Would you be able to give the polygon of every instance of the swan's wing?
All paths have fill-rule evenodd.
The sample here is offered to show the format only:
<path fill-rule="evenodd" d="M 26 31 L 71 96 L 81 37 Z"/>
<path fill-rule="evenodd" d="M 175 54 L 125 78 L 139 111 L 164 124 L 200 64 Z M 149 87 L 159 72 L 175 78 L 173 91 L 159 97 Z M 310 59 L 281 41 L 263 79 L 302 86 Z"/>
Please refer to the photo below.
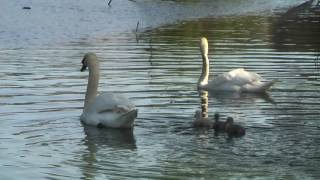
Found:
<path fill-rule="evenodd" d="M 98 113 L 117 113 L 122 114 L 130 111 L 134 109 L 135 109 L 135 107 L 129 100 L 129 99 L 124 96 L 120 94 L 112 93 L 105 93 L 96 97 L 94 101 L 89 105 L 89 109 L 87 110 L 95 111 Z"/>
<path fill-rule="evenodd" d="M 229 81 L 235 83 L 233 84 L 242 85 L 259 81 L 263 80 L 261 76 L 256 73 L 247 71 L 242 68 L 237 68 L 239 69 L 235 69 L 227 73 L 228 78 L 229 76 Z"/>
<path fill-rule="evenodd" d="M 250 83 L 263 80 L 259 75 L 253 72 L 250 72 L 246 71 L 242 68 L 237 68 L 239 69 L 235 69 L 223 74 L 216 77 L 209 83 L 211 87 L 216 86 L 216 87 L 219 86 L 226 84 L 230 84 L 240 86 Z"/>
<path fill-rule="evenodd" d="M 85 108 L 80 118 L 82 122 L 86 124 L 95 126 L 100 125 L 107 127 L 118 128 L 129 128 L 133 126 L 134 119 L 137 117 L 137 110 L 134 105 L 130 102 L 128 98 L 120 94 L 115 93 L 105 93 L 96 97 L 93 102 L 89 104 L 87 108 Z"/>
<path fill-rule="evenodd" d="M 101 109 L 96 112 L 98 113 L 120 113 L 120 114 L 128 112 L 130 109 L 126 107 L 122 106 L 119 106 L 117 105 L 111 108 L 101 108 Z"/>

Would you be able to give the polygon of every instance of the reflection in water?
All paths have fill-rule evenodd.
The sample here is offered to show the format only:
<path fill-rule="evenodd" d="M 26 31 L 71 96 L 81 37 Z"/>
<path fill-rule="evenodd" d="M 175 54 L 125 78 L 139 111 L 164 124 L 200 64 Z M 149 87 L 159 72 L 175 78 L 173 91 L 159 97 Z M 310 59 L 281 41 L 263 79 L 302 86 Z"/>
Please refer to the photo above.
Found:
<path fill-rule="evenodd" d="M 215 102 L 220 102 L 226 105 L 231 104 L 237 105 L 241 106 L 243 104 L 247 104 L 254 103 L 258 100 L 263 100 L 268 103 L 275 104 L 277 103 L 271 98 L 268 92 L 262 93 L 231 93 L 233 92 L 227 93 L 209 92 L 210 97 L 212 97 L 213 98 Z"/>
<path fill-rule="evenodd" d="M 136 146 L 135 139 L 133 133 L 133 129 L 120 129 L 102 128 L 98 128 L 84 125 L 84 129 L 85 135 L 84 144 L 87 148 L 87 154 L 83 154 L 82 157 L 84 163 L 82 171 L 83 171 L 83 176 L 87 179 L 91 179 L 95 177 L 97 172 L 97 168 L 99 167 L 99 159 L 106 158 L 101 155 L 105 154 L 98 151 L 103 151 L 106 149 L 112 149 L 113 151 L 117 151 L 122 149 L 135 150 Z"/>
<path fill-rule="evenodd" d="M 198 109 L 195 113 L 195 119 L 193 123 L 194 127 L 197 128 L 202 128 L 211 129 L 213 127 L 213 123 L 212 121 L 208 119 L 208 92 L 206 91 L 202 91 L 200 90 L 199 92 L 201 100 L 201 108 L 200 112 Z"/>
<path fill-rule="evenodd" d="M 320 37 L 320 5 L 318 0 L 310 0 L 300 5 L 292 8 L 283 14 L 277 19 L 272 27 L 272 39 L 274 48 L 280 51 L 284 52 L 288 51 L 295 52 L 319 52 L 320 48 L 320 39 L 315 37 Z"/>
<path fill-rule="evenodd" d="M 200 96 L 201 102 L 201 114 L 203 118 L 208 118 L 208 91 L 202 90 L 200 90 L 198 91 Z"/>
<path fill-rule="evenodd" d="M 314 54 L 313 58 L 314 62 L 310 62 L 311 67 L 306 71 L 302 71 L 299 64 L 302 61 L 307 61 L 309 60 L 300 58 L 295 61 L 291 66 L 297 68 L 292 71 L 297 75 L 302 77 L 308 80 L 316 79 L 320 78 L 319 70 L 319 66 L 317 66 L 317 57 L 320 51 L 320 39 L 315 37 L 320 37 L 320 5 L 318 0 L 310 0 L 296 7 L 290 9 L 274 22 L 274 26 L 272 28 L 272 41 L 274 42 L 273 46 L 277 51 L 284 52 L 290 51 L 291 52 L 302 53 L 300 52 Z"/>
<path fill-rule="evenodd" d="M 314 64 L 315 62 L 315 66 L 316 70 L 318 73 L 316 77 L 318 79 L 320 79 L 320 51 L 319 51 L 316 56 L 315 60 Z"/>
<path fill-rule="evenodd" d="M 85 143 L 90 151 L 91 152 L 96 153 L 99 147 L 107 146 L 111 148 L 118 149 L 128 149 L 132 150 L 136 149 L 135 140 L 133 132 L 133 129 L 119 129 L 99 128 L 87 126 L 84 126 L 84 131 L 86 136 L 85 139 Z"/>
<path fill-rule="evenodd" d="M 316 48 L 320 46 L 317 38 L 319 26 L 316 9 L 314 13 L 302 12 L 290 20 L 281 15 L 268 16 L 257 13 L 249 15 L 205 18 L 166 26 L 146 32 L 139 31 L 139 43 L 133 33 L 97 42 L 84 42 L 49 48 L 17 49 L 0 49 L 0 86 L 1 124 L 4 128 L 0 133 L 0 171 L 2 176 L 17 179 L 82 179 L 171 179 L 235 179 L 239 178 L 266 179 L 319 179 L 320 153 L 319 119 L 320 105 L 319 79 L 314 74 L 316 57 L 320 53 Z M 96 52 L 101 58 L 101 72 L 104 79 L 100 84 L 102 91 L 108 89 L 126 94 L 139 108 L 140 115 L 132 132 L 116 132 L 81 126 L 79 120 L 83 103 L 83 95 L 86 83 L 77 68 L 79 58 L 87 51 Z M 201 65 L 198 43 L 201 36 L 210 37 L 210 53 L 214 62 L 210 69 L 214 76 L 239 66 L 257 72 L 267 79 L 277 78 L 281 81 L 266 95 L 200 93 L 200 99 L 196 84 L 199 77 Z M 228 140 L 223 135 L 216 137 L 213 130 L 198 131 L 191 127 L 195 109 L 199 109 L 200 103 L 205 117 L 211 118 L 214 112 L 220 112 L 224 121 L 226 116 L 233 116 L 238 123 L 245 127 L 247 132 L 244 138 Z M 279 36 L 276 29 L 280 31 L 288 29 L 288 33 Z M 268 0 L 269 4 L 281 2 L 274 0 Z M 240 3 L 244 1 L 230 1 L 230 3 Z M 250 1 L 260 5 L 260 1 Z M 288 0 L 282 2 L 292 2 Z"/>

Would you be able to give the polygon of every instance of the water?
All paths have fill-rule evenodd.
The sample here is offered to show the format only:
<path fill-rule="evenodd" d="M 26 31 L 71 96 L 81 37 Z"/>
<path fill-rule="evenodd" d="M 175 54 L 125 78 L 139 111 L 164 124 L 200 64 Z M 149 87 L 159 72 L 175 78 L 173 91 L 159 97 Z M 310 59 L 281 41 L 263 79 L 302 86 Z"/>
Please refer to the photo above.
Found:
<path fill-rule="evenodd" d="M 153 179 L 236 179 L 240 177 L 247 179 L 319 179 L 320 151 L 319 147 L 320 139 L 320 82 L 319 56 L 320 40 L 319 9 L 306 5 L 290 9 L 286 14 L 283 9 L 278 13 L 267 16 L 259 13 L 211 17 L 185 21 L 136 33 L 122 33 L 117 36 L 95 41 L 80 40 L 54 46 L 19 48 L 0 48 L 0 105 L 1 127 L 0 138 L 0 171 L 1 179 L 110 179 L 130 178 Z M 211 118 L 215 112 L 221 113 L 222 117 L 233 116 L 237 122 L 246 128 L 246 136 L 230 139 L 224 134 L 215 135 L 213 130 L 199 130 L 191 128 L 194 114 L 201 106 L 201 99 L 197 91 L 196 85 L 201 69 L 201 62 L 198 44 L 200 36 L 207 36 L 209 43 L 210 71 L 213 76 L 237 67 L 242 67 L 260 74 L 267 79 L 278 79 L 279 81 L 266 96 L 252 95 L 231 95 L 225 96 L 210 93 L 208 99 L 208 114 Z M 79 122 L 87 80 L 87 73 L 80 73 L 82 55 L 87 51 L 96 52 L 101 63 L 101 75 L 99 91 L 117 91 L 126 95 L 138 106 L 139 112 L 133 131 L 108 130 L 85 127 Z"/>
<path fill-rule="evenodd" d="M 2 0 L 0 8 L 0 34 L 1 48 L 42 48 L 45 46 L 55 46 L 75 41 L 95 42 L 100 40 L 109 39 L 122 33 L 130 33 L 135 31 L 138 24 L 138 30 L 142 31 L 163 25 L 189 19 L 194 19 L 209 16 L 236 15 L 247 13 L 271 14 L 274 9 L 285 9 L 302 3 L 305 0 L 284 0 L 280 1 L 260 0 L 258 4 L 255 0 L 241 0 L 237 3 L 232 0 L 218 0 L 214 3 L 210 0 L 203 0 L 196 2 L 192 1 L 180 2 L 155 0 L 157 1 L 143 0 L 114 0 L 108 7 L 108 0 L 70 0 L 66 1 L 62 0 L 48 0 L 39 2 L 38 0 L 18 1 L 20 0 Z M 26 7 L 31 9 L 22 9 Z"/>

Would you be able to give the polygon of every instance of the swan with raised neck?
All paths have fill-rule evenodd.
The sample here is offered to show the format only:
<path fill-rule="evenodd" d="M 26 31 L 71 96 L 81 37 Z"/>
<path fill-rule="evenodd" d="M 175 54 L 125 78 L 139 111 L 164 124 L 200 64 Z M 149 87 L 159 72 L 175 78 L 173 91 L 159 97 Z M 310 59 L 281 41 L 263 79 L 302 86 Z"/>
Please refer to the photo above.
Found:
<path fill-rule="evenodd" d="M 277 80 L 267 81 L 260 76 L 256 73 L 247 71 L 242 68 L 238 68 L 217 76 L 210 81 L 208 81 L 209 77 L 209 69 L 208 46 L 208 42 L 206 38 L 202 37 L 200 41 L 200 50 L 202 58 L 202 69 L 200 77 L 198 81 L 198 88 L 210 91 L 227 92 L 249 92 L 253 93 L 264 92 L 270 88 Z"/>
<path fill-rule="evenodd" d="M 100 127 L 123 128 L 132 128 L 133 126 L 134 120 L 137 116 L 137 110 L 133 104 L 124 96 L 122 94 L 109 92 L 98 95 L 98 89 L 100 73 L 99 67 L 99 63 L 97 57 L 95 53 L 86 53 L 82 61 L 82 65 L 81 72 L 85 71 L 88 67 L 89 71 L 89 75 L 84 105 L 83 112 L 80 117 L 81 121 L 85 124 Z"/>

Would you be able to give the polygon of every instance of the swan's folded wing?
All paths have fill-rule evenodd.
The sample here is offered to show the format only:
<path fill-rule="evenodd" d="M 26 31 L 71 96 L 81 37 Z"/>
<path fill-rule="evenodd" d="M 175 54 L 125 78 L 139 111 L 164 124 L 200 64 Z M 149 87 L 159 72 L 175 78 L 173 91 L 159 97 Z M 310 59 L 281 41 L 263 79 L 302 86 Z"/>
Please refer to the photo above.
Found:
<path fill-rule="evenodd" d="M 238 68 L 225 73 L 215 77 L 212 81 L 209 82 L 209 89 L 217 89 L 221 88 L 226 89 L 236 89 L 243 86 L 247 84 L 253 84 L 260 83 L 261 80 L 263 80 L 258 74 L 251 72 L 246 71 L 242 68 Z"/>
<path fill-rule="evenodd" d="M 229 75 L 229 73 L 226 73 L 219 75 L 215 77 L 214 78 L 213 80 L 209 82 L 210 86 L 215 87 L 219 86 L 231 80 L 232 80 L 232 76 Z"/>
<path fill-rule="evenodd" d="M 242 68 L 237 68 L 239 69 L 235 69 L 225 74 L 224 76 L 227 76 L 229 82 L 234 84 L 235 85 L 242 85 L 250 83 L 253 83 L 258 81 L 262 81 L 263 79 L 262 77 L 257 74 L 253 72 L 249 72 L 245 70 Z"/>
<path fill-rule="evenodd" d="M 123 114 L 129 112 L 133 110 L 133 108 L 129 106 L 118 105 L 110 108 L 104 108 L 104 109 L 102 108 L 97 111 L 97 113 L 116 113 Z"/>
<path fill-rule="evenodd" d="M 214 78 L 213 80 L 209 82 L 210 86 L 214 87 L 215 86 L 220 86 L 227 83 L 231 83 L 235 85 L 239 84 L 237 83 L 243 84 L 241 83 L 246 82 L 248 81 L 245 73 L 243 73 L 242 69 L 234 69 L 234 70 L 224 73 L 215 77 Z"/>
<path fill-rule="evenodd" d="M 96 97 L 94 101 L 90 105 L 88 109 L 88 111 L 90 111 L 98 113 L 123 113 L 131 111 L 133 109 L 135 109 L 135 106 L 124 96 L 120 94 L 109 93 L 105 93 Z"/>

